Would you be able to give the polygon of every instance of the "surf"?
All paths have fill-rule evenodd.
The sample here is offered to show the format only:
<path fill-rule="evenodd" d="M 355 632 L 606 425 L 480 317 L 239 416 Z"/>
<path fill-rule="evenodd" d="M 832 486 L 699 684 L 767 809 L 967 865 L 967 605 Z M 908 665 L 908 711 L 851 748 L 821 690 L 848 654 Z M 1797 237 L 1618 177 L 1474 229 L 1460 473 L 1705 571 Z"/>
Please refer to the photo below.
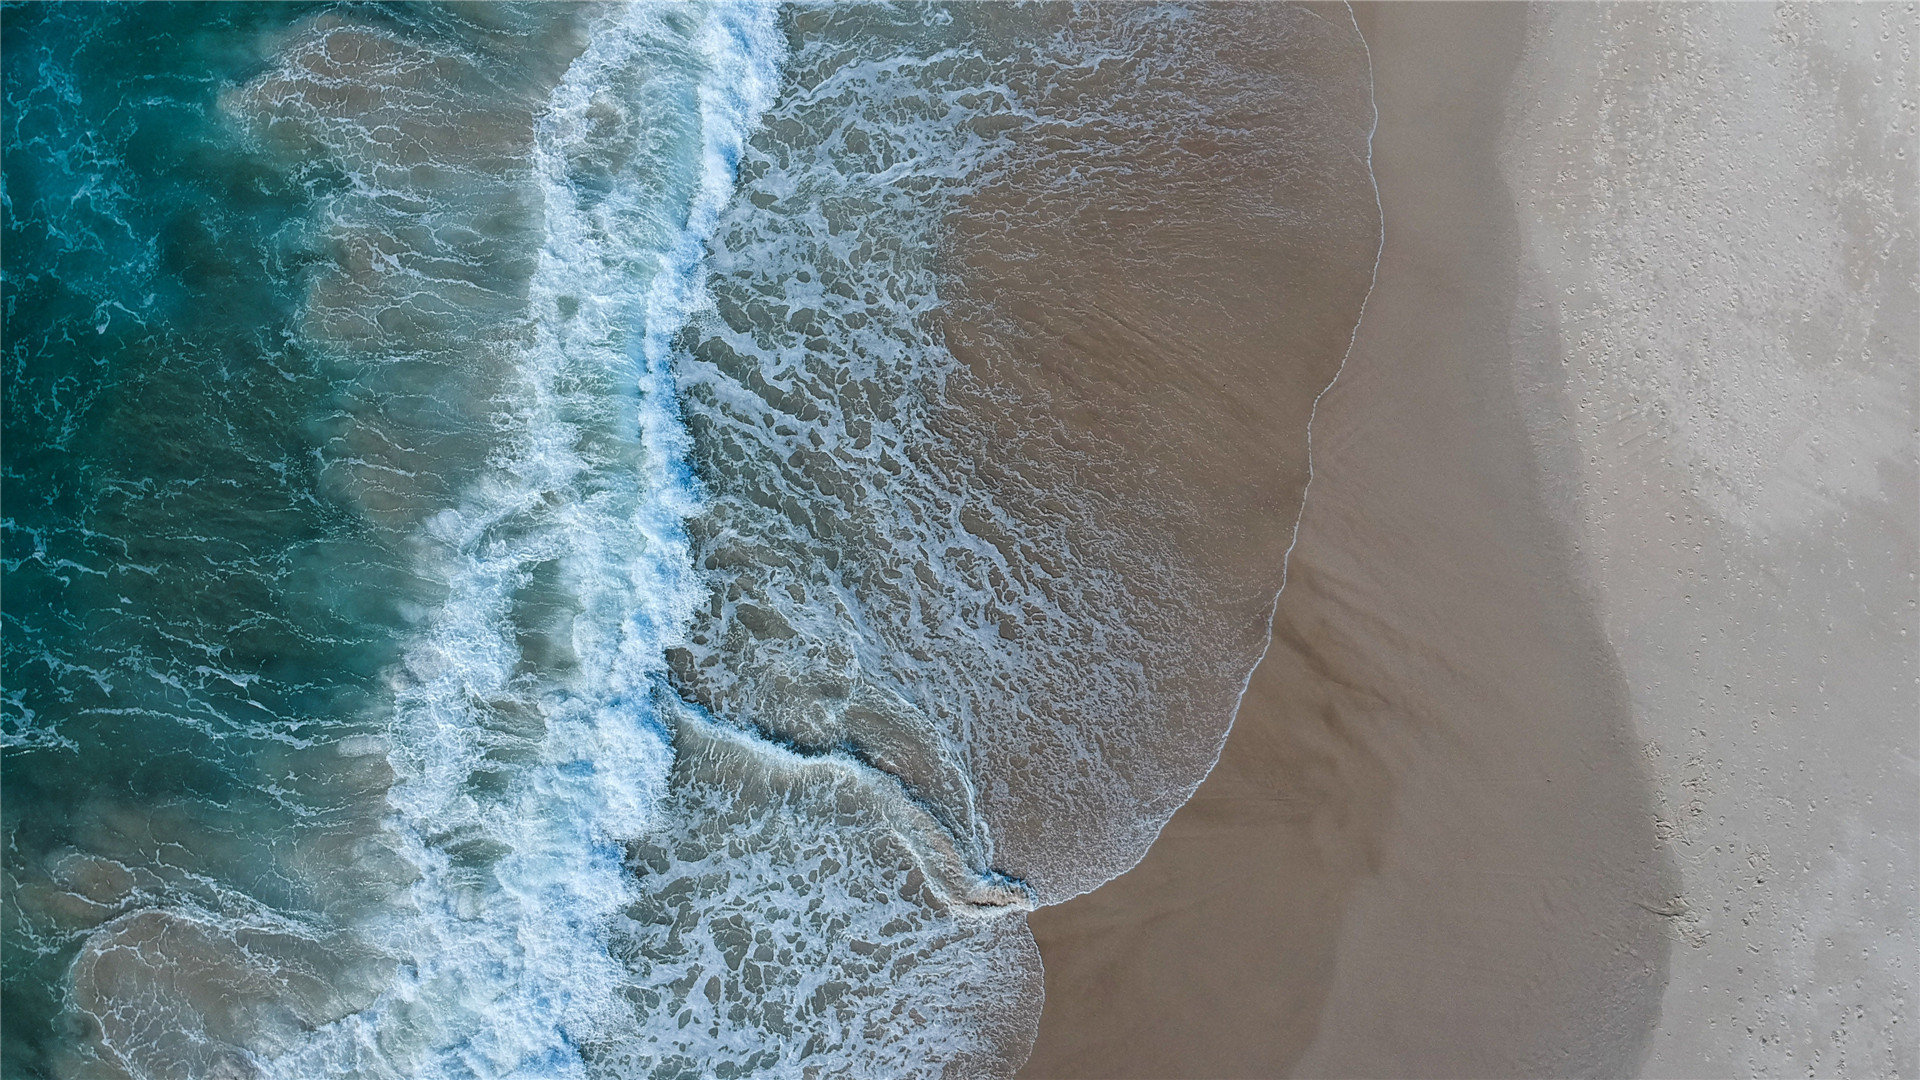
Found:
<path fill-rule="evenodd" d="M 388 756 L 396 778 L 388 796 L 401 854 L 419 871 L 406 906 L 366 932 L 400 963 L 396 981 L 377 1001 L 271 1063 L 273 1075 L 586 1075 L 581 1050 L 617 1019 L 626 972 L 608 952 L 608 926 L 634 896 L 622 846 L 651 827 L 673 753 L 653 700 L 654 686 L 699 594 L 682 523 L 698 504 L 667 366 L 671 336 L 705 299 L 700 271 L 707 233 L 730 194 L 742 144 L 775 87 L 782 46 L 765 7 L 721 4 L 696 11 L 633 5 L 598 19 L 536 126 L 533 159 L 546 236 L 527 294 L 531 335 L 497 404 L 503 438 L 459 503 L 430 517 L 418 541 L 422 575 L 445 583 L 446 599 L 426 619 L 394 672 Z M 536 604 L 560 641 L 548 663 L 533 671 L 525 662 L 526 610 Z"/>

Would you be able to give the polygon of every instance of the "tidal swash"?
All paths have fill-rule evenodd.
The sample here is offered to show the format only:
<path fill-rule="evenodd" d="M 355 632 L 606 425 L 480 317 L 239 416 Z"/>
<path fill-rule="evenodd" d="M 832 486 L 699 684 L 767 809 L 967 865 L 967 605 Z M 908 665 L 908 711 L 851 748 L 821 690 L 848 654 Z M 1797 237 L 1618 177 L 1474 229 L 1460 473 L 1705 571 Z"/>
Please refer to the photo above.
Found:
<path fill-rule="evenodd" d="M 1040 960 L 1022 913 L 1085 891 L 1131 866 L 1211 766 L 1258 656 L 1305 483 L 1310 403 L 1337 371 L 1379 250 L 1365 48 L 1345 10 L 1244 6 L 26 5 L 4 8 L 4 1066 L 7 1077 L 1008 1076 L 1026 1058 L 1041 1007 Z"/>

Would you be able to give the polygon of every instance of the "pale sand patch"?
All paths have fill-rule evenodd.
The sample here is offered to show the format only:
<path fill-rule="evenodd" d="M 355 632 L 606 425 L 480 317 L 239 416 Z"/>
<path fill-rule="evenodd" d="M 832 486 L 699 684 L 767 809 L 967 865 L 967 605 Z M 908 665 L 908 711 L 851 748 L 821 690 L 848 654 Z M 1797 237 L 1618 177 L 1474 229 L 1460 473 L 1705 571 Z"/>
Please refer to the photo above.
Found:
<path fill-rule="evenodd" d="M 1920 1068 L 1914 982 L 1920 895 L 1916 581 L 1920 499 L 1916 492 L 1916 378 L 1920 373 L 1920 297 L 1916 297 L 1916 11 L 1911 5 L 1551 6 L 1533 14 L 1502 156 L 1527 248 L 1514 336 L 1529 419 L 1560 483 L 1555 509 L 1573 525 L 1655 777 L 1658 815 L 1683 877 L 1670 981 L 1645 1071 L 1654 1076 L 1913 1076 Z"/>

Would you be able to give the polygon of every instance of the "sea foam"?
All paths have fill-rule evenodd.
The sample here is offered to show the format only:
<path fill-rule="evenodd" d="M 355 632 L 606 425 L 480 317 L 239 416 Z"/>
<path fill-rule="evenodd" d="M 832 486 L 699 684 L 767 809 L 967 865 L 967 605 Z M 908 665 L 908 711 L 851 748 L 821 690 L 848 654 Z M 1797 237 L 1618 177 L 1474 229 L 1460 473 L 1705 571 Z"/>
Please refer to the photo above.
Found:
<path fill-rule="evenodd" d="M 773 93 L 782 48 L 767 7 L 721 4 L 699 9 L 623 6 L 598 19 L 536 128 L 534 167 L 544 203 L 545 241 L 529 287 L 530 332 L 497 404 L 501 437 L 484 473 L 453 506 L 429 518 L 416 546 L 422 575 L 444 582 L 445 598 L 423 621 L 392 683 L 389 759 L 398 778 L 388 795 L 400 850 L 419 872 L 408 902 L 367 931 L 399 964 L 395 980 L 378 1000 L 271 1063 L 275 1075 L 575 1076 L 587 1072 L 581 1053 L 616 1016 L 625 970 L 608 952 L 608 925 L 634 897 L 622 845 L 650 828 L 672 756 L 652 690 L 699 594 L 682 522 L 698 503 L 666 365 L 671 336 L 704 299 L 700 270 L 706 235 L 730 193 L 743 139 Z M 524 610 L 536 605 L 560 626 L 556 663 L 526 664 Z"/>

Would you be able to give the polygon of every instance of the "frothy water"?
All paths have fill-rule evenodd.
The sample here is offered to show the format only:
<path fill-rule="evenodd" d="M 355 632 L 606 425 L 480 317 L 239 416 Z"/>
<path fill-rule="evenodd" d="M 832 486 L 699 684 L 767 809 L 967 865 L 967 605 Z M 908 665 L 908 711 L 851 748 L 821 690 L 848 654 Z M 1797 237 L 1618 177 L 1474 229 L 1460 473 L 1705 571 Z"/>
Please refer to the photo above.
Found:
<path fill-rule="evenodd" d="M 421 575 L 443 583 L 446 595 L 407 644 L 394 684 L 389 757 L 397 779 L 388 796 L 402 854 L 419 872 L 408 909 L 367 929 L 371 939 L 401 962 L 395 985 L 373 1003 L 273 1064 L 275 1074 L 584 1075 L 580 1049 L 618 1021 L 626 972 L 607 951 L 608 926 L 633 898 L 622 845 L 652 828 L 672 754 L 652 699 L 654 685 L 698 595 L 682 522 L 696 504 L 666 365 L 670 338 L 703 297 L 699 267 L 706 234 L 729 194 L 743 138 L 771 95 L 780 50 L 767 8 L 656 9 L 621 7 L 586 26 L 586 41 L 533 127 L 532 170 L 545 236 L 526 293 L 525 341 L 507 350 L 486 469 L 452 506 L 427 518 L 418 543 Z M 534 665 L 523 638 L 548 636 Z"/>
<path fill-rule="evenodd" d="M 1257 641 L 1266 578 L 1224 583 L 1094 475 L 1114 466 L 1069 440 L 1044 450 L 1051 402 L 990 380 L 948 346 L 959 283 L 956 221 L 984 213 L 981 195 L 1033 183 L 1036 202 L 1105 200 L 1129 158 L 1121 149 L 1047 172 L 1062 145 L 1147 138 L 1163 122 L 1208 139 L 1245 120 L 1175 84 L 1197 33 L 1179 8 L 1140 8 L 1115 19 L 1067 7 L 798 7 L 722 3 L 577 7 L 31 10 L 7 14 L 6 1059 L 22 1076 L 1006 1076 L 1027 1054 L 1040 1010 L 1040 961 L 1020 913 L 1124 869 L 1206 769 Z M 999 464 L 995 429 L 1022 425 L 1024 464 Z M 1148 484 L 1138 498 L 1155 515 L 1182 512 Z"/>
<path fill-rule="evenodd" d="M 1364 163 L 1365 97 L 1336 82 L 1323 105 L 1302 61 L 1351 32 L 1300 12 L 1242 19 L 1219 9 L 968 6 L 808 10 L 794 17 L 787 82 L 743 164 L 739 196 L 719 223 L 713 254 L 715 310 L 695 318 L 679 380 L 711 506 L 690 523 L 699 564 L 718 580 L 673 662 L 676 687 L 723 718 L 802 748 L 849 753 L 903 779 L 978 874 L 1014 873 L 1045 903 L 1066 899 L 1130 867 L 1212 763 L 1243 680 L 1261 649 L 1282 560 L 1255 555 L 1250 573 L 1224 566 L 1237 524 L 1195 489 L 1250 470 L 1228 451 L 1217 475 L 1189 475 L 1159 434 L 1187 422 L 1186 439 L 1231 447 L 1238 433 L 1218 413 L 1180 417 L 1181 400 L 1239 366 L 1308 372 L 1298 417 L 1272 417 L 1299 445 L 1308 397 L 1330 378 L 1353 313 L 1320 355 L 1290 353 L 1286 294 L 1244 302 L 1220 292 L 1269 268 L 1221 260 L 1213 238 L 1344 258 L 1356 302 L 1374 251 L 1375 213 Z M 1101 310 L 1131 288 L 1201 312 L 1212 337 L 1152 346 L 1176 362 L 1130 369 L 1142 330 Z M 1165 385 L 1125 422 L 1104 382 Z M 1273 506 L 1233 507 L 1282 534 L 1297 505 L 1297 486 Z M 1028 375 L 1085 348 L 1084 366 L 1049 386 Z M 1000 257 L 989 282 L 973 276 L 970 255 L 988 246 Z M 1171 221 L 1167 236 L 1132 237 L 1127 220 Z M 1250 388 L 1286 402 L 1285 377 L 1260 376 Z M 1020 323 L 1067 328 L 1036 347 Z M 1304 458 L 1263 470 L 1304 481 Z M 1266 479 L 1239 479 L 1250 503 L 1268 494 Z M 1193 148 L 1243 144 L 1222 162 Z M 1308 216 L 1285 195 L 1324 202 Z"/>

